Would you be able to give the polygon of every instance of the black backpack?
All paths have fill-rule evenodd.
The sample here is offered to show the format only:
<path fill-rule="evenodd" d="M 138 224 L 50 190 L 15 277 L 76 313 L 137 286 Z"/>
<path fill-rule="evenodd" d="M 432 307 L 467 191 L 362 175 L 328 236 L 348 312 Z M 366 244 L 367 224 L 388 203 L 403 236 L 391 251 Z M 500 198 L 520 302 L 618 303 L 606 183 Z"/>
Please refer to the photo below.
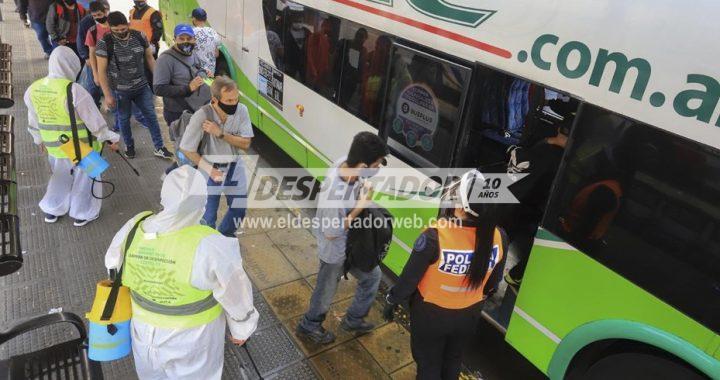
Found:
<path fill-rule="evenodd" d="M 382 262 L 388 252 L 393 234 L 393 216 L 387 209 L 376 206 L 369 208 L 365 208 L 356 219 L 354 219 L 348 231 L 346 247 L 346 258 L 344 266 L 345 275 L 352 268 L 356 268 L 364 272 L 369 272 Z"/>

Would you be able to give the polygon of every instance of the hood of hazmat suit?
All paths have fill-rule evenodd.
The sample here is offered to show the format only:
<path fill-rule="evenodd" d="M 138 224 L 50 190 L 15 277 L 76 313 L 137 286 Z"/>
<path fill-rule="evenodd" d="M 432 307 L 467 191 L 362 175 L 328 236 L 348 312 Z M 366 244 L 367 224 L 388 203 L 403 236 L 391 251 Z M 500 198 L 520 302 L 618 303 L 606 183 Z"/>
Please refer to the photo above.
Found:
<path fill-rule="evenodd" d="M 184 165 L 174 170 L 167 175 L 163 183 L 161 191 L 161 199 L 162 211 L 146 220 L 143 224 L 143 228 L 146 232 L 155 233 L 165 233 L 177 231 L 187 227 L 199 224 L 204 212 L 208 194 L 207 185 L 207 180 L 199 171 L 188 165 Z"/>
<path fill-rule="evenodd" d="M 81 62 L 75 53 L 69 48 L 65 46 L 59 46 L 54 49 L 50 56 L 48 66 L 48 78 L 63 78 L 75 82 L 81 70 Z"/>

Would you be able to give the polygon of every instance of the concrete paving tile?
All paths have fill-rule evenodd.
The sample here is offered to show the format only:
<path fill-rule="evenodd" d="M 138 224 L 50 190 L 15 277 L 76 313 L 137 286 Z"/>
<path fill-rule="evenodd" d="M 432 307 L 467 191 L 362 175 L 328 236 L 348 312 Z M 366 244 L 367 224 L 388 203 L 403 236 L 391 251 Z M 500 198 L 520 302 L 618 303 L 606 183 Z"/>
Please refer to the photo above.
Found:
<path fill-rule="evenodd" d="M 250 221 L 244 221 L 243 234 L 250 235 L 276 230 L 280 230 L 284 231 L 289 229 L 285 226 L 287 228 L 278 228 L 278 220 L 282 218 L 291 218 L 295 215 L 290 211 L 286 209 L 268 208 L 253 208 L 253 203 L 249 201 L 246 219 L 256 219 L 257 222 L 264 218 L 265 225 L 259 223 L 256 225 L 252 225 Z"/>
<path fill-rule="evenodd" d="M 294 344 L 292 340 L 283 329 L 280 325 L 254 333 L 247 343 L 247 350 L 259 371 L 264 377 L 281 371 L 290 366 L 303 360 L 303 356 L 301 352 Z"/>
<path fill-rule="evenodd" d="M 296 333 L 296 327 L 303 316 L 300 315 L 288 320 L 284 321 L 283 325 L 307 357 L 310 357 L 348 341 L 354 338 L 353 334 L 347 332 L 340 328 L 340 323 L 345 309 L 339 309 L 336 305 L 332 305 L 322 326 L 326 329 L 336 335 L 336 339 L 333 343 L 326 345 L 320 345 L 308 339 L 299 337 Z"/>
<path fill-rule="evenodd" d="M 417 367 L 414 362 L 411 364 L 406 366 L 391 374 L 391 378 L 394 380 L 416 380 Z"/>
<path fill-rule="evenodd" d="M 282 321 L 300 315 L 305 312 L 308 307 L 312 290 L 303 280 L 299 280 L 262 291 L 261 292 L 276 315 Z"/>
<path fill-rule="evenodd" d="M 383 319 L 382 312 L 382 306 L 376 301 L 372 306 L 367 317 L 364 319 L 368 322 L 375 324 L 376 328 L 378 328 L 388 323 Z M 336 308 L 337 308 L 339 317 L 342 318 L 345 314 L 346 311 L 350 306 L 353 300 L 354 299 L 346 299 L 335 304 Z"/>
<path fill-rule="evenodd" d="M 357 286 L 357 281 L 352 275 L 348 274 L 348 280 L 341 279 L 335 296 L 332 302 L 337 302 L 345 300 L 354 296 L 354 293 Z M 316 285 L 317 281 L 317 275 L 313 275 L 307 278 L 307 280 L 310 284 L 310 286 L 314 289 Z"/>
<path fill-rule="evenodd" d="M 278 248 L 303 276 L 307 276 L 318 273 L 319 263 L 317 255 L 317 245 L 316 240 L 310 231 L 303 229 L 291 228 L 280 230 L 272 230 L 267 233 L 269 237 Z"/>
<path fill-rule="evenodd" d="M 391 373 L 412 362 L 412 356 L 410 346 L 410 333 L 403 327 L 396 323 L 390 323 L 378 328 L 370 333 L 359 337 L 358 340 L 387 373 Z"/>
<path fill-rule="evenodd" d="M 301 278 L 300 273 L 297 272 L 290 263 L 272 243 L 270 239 L 264 234 L 256 234 L 252 235 L 241 235 L 240 239 L 241 251 L 245 269 L 257 289 L 263 290 Z"/>
<path fill-rule="evenodd" d="M 268 376 L 267 379 L 278 380 L 311 380 L 318 379 L 317 375 L 308 361 L 303 361 L 293 365 L 283 370 L 278 373 Z"/>
<path fill-rule="evenodd" d="M 325 379 L 344 379 L 348 378 L 357 379 L 389 379 L 389 377 L 375 361 L 372 357 L 357 341 L 353 340 L 332 349 L 310 359 L 313 365 L 320 376 Z"/>

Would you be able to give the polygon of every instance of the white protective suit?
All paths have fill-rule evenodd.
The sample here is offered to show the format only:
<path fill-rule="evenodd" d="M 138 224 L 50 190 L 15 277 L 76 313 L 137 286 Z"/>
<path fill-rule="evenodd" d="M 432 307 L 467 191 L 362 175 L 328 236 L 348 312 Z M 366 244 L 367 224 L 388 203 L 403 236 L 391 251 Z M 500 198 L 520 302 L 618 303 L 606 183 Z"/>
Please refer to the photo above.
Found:
<path fill-rule="evenodd" d="M 226 322 L 234 339 L 246 340 L 256 329 L 259 316 L 253 305 L 252 285 L 243 268 L 238 239 L 218 235 L 208 236 L 201 241 L 197 249 L 191 273 L 191 285 L 202 290 L 211 290 L 214 297 L 224 309 L 224 313 L 212 322 L 202 326 L 184 330 L 155 327 L 132 319 L 132 345 L 137 373 L 140 379 L 220 379 L 222 373 Z M 165 178 L 161 192 L 162 211 L 144 220 L 142 227 L 146 234 L 159 234 L 173 232 L 199 223 L 204 211 L 207 195 L 206 179 L 195 169 L 186 165 L 174 170 Z M 118 269 L 122 262 L 123 241 L 133 225 L 132 219 L 126 223 L 115 236 L 106 254 L 105 264 L 108 269 Z"/>
<path fill-rule="evenodd" d="M 69 213 L 70 217 L 79 220 L 93 220 L 98 218 L 101 209 L 102 201 L 93 197 L 91 192 L 93 184 L 92 180 L 79 168 L 72 170 L 74 166 L 70 159 L 58 159 L 48 156 L 52 173 L 48 183 L 46 193 L 39 205 L 44 213 L 59 216 Z M 108 129 L 105 119 L 98 109 L 89 93 L 80 84 L 74 83 L 72 87 L 73 101 L 78 120 L 82 120 L 89 131 L 100 142 L 108 141 L 114 143 L 119 141 L 120 136 Z M 81 68 L 81 64 L 76 54 L 69 47 L 61 46 L 53 50 L 49 60 L 49 78 L 63 78 L 74 82 Z M 31 134 L 36 145 L 41 145 L 42 141 L 38 127 L 38 117 L 31 101 L 30 87 L 24 94 L 24 100 L 28 110 L 28 130 Z M 101 185 L 97 184 L 96 193 L 102 193 Z"/>

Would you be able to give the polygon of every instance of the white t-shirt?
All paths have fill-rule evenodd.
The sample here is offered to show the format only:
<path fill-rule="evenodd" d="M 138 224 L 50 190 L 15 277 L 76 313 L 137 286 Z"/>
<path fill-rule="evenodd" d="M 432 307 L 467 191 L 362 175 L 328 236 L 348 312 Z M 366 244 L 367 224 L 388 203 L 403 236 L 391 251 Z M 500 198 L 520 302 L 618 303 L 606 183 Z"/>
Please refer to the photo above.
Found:
<path fill-rule="evenodd" d="M 216 62 L 215 51 L 220 47 L 221 43 L 220 36 L 215 30 L 210 27 L 193 27 L 197 42 L 196 52 L 195 53 L 201 62 L 202 68 L 214 74 L 216 67 Z"/>

